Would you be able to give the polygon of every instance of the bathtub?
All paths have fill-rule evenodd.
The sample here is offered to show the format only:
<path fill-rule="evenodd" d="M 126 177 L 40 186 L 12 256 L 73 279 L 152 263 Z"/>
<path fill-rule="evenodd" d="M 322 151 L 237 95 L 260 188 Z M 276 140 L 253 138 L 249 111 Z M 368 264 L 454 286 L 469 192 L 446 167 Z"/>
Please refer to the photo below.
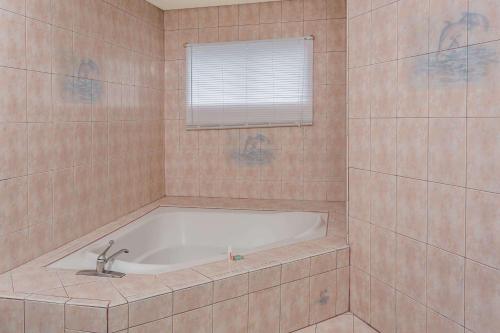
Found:
<path fill-rule="evenodd" d="M 97 257 L 111 240 L 116 241 L 107 255 L 126 247 L 130 253 L 121 255 L 115 260 L 108 263 L 106 269 L 132 274 L 154 274 L 182 269 L 227 258 L 227 251 L 230 246 L 234 254 L 244 254 L 326 236 L 327 222 L 327 214 L 312 212 L 287 212 L 166 207 L 159 207 L 131 223 L 63 258 L 52 263 L 47 267 L 74 270 L 95 269 Z"/>

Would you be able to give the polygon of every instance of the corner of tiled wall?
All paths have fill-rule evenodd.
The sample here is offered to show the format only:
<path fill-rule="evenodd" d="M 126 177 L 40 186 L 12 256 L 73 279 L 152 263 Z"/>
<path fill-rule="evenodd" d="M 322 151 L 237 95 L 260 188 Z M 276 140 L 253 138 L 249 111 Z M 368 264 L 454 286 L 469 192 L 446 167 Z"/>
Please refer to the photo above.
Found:
<path fill-rule="evenodd" d="M 496 314 L 500 305 L 500 177 L 500 114 L 498 110 L 499 97 L 500 61 L 500 2 L 475 0 L 348 0 L 349 86 L 349 235 L 351 250 L 351 311 L 381 332 L 459 332 L 492 333 L 498 331 L 500 320 Z"/>
<path fill-rule="evenodd" d="M 99 227 L 115 218 L 150 202 L 164 195 L 163 98 L 163 69 L 164 63 L 163 38 L 163 16 L 160 10 L 142 0 L 127 1 L 33 0 L 0 0 L 0 124 L 0 200 L 0 252 L 9 254 L 0 261 L 0 272 L 8 270 Z"/>
<path fill-rule="evenodd" d="M 346 191 L 345 97 L 346 87 L 345 77 L 346 55 L 346 15 L 345 0 L 287 0 L 251 4 L 165 11 L 165 20 L 165 189 L 166 195 L 239 198 L 345 201 Z M 278 38 L 302 36 L 308 34 L 315 35 L 314 125 L 300 128 L 288 128 L 184 131 L 184 42 L 208 42 Z M 234 157 L 244 147 L 246 140 L 259 133 L 267 137 L 270 141 L 261 147 L 269 152 L 272 159 L 264 165 L 247 165 Z"/>

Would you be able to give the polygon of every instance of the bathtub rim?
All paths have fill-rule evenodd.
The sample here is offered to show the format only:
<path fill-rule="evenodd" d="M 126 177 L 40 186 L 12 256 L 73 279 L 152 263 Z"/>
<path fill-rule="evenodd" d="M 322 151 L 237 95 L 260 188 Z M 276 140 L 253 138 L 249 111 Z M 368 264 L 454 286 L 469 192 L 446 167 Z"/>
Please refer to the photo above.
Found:
<path fill-rule="evenodd" d="M 304 212 L 321 214 L 326 219 L 326 231 L 325 236 L 317 238 L 318 239 L 328 236 L 328 222 L 330 217 L 328 211 L 324 211 L 310 210 L 306 211 L 302 210 L 287 210 L 265 209 L 232 208 L 206 206 L 206 207 L 169 204 L 162 204 L 161 201 L 158 205 L 151 207 L 145 206 L 142 208 L 149 207 L 145 211 L 140 213 L 140 215 L 135 216 L 124 223 L 117 225 L 114 229 L 105 231 L 106 232 L 91 240 L 86 240 L 73 247 L 70 252 L 66 252 L 57 258 L 51 258 L 50 261 L 43 264 L 43 267 L 47 269 L 65 269 L 63 268 L 54 268 L 49 266 L 60 260 L 73 254 L 79 251 L 85 247 L 104 238 L 117 231 L 128 226 L 157 209 L 162 207 L 166 207 L 186 209 L 234 210 L 237 211 L 257 211 L 281 213 L 290 212 Z M 102 227 L 73 241 L 67 244 L 75 242 L 93 233 L 102 228 Z M 294 244 L 294 242 L 288 244 L 278 245 L 270 248 L 285 246 Z M 251 251 L 251 253 L 262 251 L 267 249 L 259 249 L 261 250 Z M 124 218 L 130 214 L 128 214 L 118 219 Z M 127 273 L 131 275 L 136 273 Z M 112 222 L 107 225 L 114 223 Z"/>

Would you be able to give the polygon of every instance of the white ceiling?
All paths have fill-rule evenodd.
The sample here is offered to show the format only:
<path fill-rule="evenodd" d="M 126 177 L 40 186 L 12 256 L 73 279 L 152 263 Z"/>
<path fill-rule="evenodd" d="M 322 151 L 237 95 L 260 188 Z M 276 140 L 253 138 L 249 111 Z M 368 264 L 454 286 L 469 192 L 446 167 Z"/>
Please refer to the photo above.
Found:
<path fill-rule="evenodd" d="M 164 10 L 187 8 L 205 7 L 212 6 L 228 5 L 248 3 L 262 2 L 266 2 L 271 0 L 145 0 L 152 4 Z"/>

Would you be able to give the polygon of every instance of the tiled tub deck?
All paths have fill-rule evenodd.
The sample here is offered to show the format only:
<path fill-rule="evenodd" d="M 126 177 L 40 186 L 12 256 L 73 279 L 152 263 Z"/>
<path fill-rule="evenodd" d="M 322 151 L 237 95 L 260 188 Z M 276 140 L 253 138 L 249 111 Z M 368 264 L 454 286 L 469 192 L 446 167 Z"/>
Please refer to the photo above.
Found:
<path fill-rule="evenodd" d="M 151 275 L 138 275 L 130 274 L 120 279 L 101 278 L 75 275 L 74 271 L 44 268 L 47 264 L 132 221 L 161 205 L 169 205 L 170 201 L 160 200 L 120 219 L 90 234 L 0 276 L 0 333 L 29 333 L 126 332 L 135 333 L 202 332 L 289 332 L 303 328 L 348 311 L 349 287 L 349 253 L 344 238 L 335 235 L 251 254 L 241 261 L 235 262 L 220 261 L 173 272 Z"/>

